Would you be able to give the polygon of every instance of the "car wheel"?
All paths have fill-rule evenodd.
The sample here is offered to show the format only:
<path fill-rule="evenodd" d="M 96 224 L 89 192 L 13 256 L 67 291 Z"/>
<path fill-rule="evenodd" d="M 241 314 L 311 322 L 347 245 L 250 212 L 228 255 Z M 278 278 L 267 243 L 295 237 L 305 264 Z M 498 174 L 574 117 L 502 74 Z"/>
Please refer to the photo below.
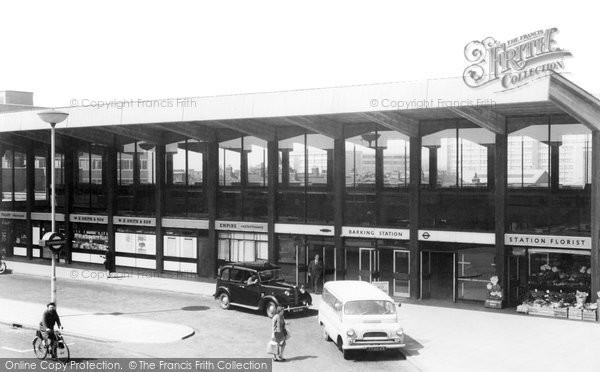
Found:
<path fill-rule="evenodd" d="M 225 310 L 229 309 L 230 305 L 230 299 L 228 294 L 226 293 L 221 293 L 219 296 L 219 304 L 221 308 Z"/>
<path fill-rule="evenodd" d="M 331 339 L 328 334 L 326 330 L 324 325 L 323 324 L 321 325 L 322 331 L 322 337 L 324 341 L 330 341 Z"/>
<path fill-rule="evenodd" d="M 276 311 L 276 304 L 273 302 L 272 301 L 268 301 L 265 306 L 265 314 L 270 318 L 271 318 L 275 315 Z"/>

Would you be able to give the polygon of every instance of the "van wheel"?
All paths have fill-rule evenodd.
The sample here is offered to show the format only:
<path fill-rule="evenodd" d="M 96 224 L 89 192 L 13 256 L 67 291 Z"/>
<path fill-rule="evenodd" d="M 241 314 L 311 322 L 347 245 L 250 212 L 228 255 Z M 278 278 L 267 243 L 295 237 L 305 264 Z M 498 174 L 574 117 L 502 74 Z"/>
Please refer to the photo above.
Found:
<path fill-rule="evenodd" d="M 350 353 L 351 351 L 343 348 L 343 342 L 341 337 L 338 337 L 337 344 L 338 348 L 342 353 L 345 360 L 349 360 L 350 358 Z"/>
<path fill-rule="evenodd" d="M 221 308 L 225 310 L 229 309 L 230 305 L 230 299 L 228 294 L 226 293 L 221 293 L 219 296 L 219 304 Z"/>
<path fill-rule="evenodd" d="M 322 324 L 321 323 L 322 335 L 323 340 L 327 342 L 331 340 L 331 339 L 328 334 L 326 330 L 324 325 Z"/>
<path fill-rule="evenodd" d="M 265 305 L 265 314 L 270 318 L 271 318 L 275 315 L 276 311 L 276 306 L 274 302 L 270 301 L 268 301 Z"/>

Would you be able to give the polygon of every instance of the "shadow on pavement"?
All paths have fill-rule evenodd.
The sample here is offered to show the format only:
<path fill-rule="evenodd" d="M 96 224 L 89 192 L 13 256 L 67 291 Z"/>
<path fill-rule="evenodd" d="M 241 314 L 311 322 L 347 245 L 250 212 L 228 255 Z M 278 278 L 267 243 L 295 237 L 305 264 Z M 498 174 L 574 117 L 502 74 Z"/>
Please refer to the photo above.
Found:
<path fill-rule="evenodd" d="M 411 337 L 405 334 L 405 342 L 406 346 L 402 349 L 400 350 L 406 351 L 408 354 L 413 355 L 419 355 L 419 350 L 423 349 L 425 347 L 417 341 Z"/>
<path fill-rule="evenodd" d="M 297 361 L 309 359 L 313 359 L 318 358 L 317 356 L 309 355 L 305 356 L 299 356 L 288 358 L 286 358 L 286 361 Z"/>

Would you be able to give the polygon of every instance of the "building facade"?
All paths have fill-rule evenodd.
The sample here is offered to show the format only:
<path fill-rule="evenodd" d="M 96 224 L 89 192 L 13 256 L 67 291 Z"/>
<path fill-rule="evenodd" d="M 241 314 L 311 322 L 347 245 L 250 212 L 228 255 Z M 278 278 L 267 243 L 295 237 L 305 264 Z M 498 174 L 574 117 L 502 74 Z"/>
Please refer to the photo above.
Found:
<path fill-rule="evenodd" d="M 383 283 L 391 295 L 416 299 L 434 298 L 450 301 L 485 301 L 490 277 L 498 276 L 505 295 L 504 306 L 517 306 L 530 290 L 587 291 L 595 301 L 600 285 L 598 254 L 600 226 L 600 102 L 560 75 L 552 75 L 514 91 L 472 90 L 456 79 L 262 94 L 199 98 L 184 107 L 156 108 L 144 102 L 105 109 L 90 107 L 67 107 L 68 121 L 57 127 L 57 155 L 51 160 L 49 128 L 37 117 L 38 108 L 5 109 L 0 114 L 1 185 L 0 242 L 7 255 L 33 259 L 49 257 L 39 246 L 40 237 L 50 229 L 50 167 L 57 169 L 57 226 L 71 241 L 63 254 L 68 262 L 102 263 L 103 251 L 114 250 L 116 266 L 191 273 L 211 278 L 223 262 L 267 260 L 281 265 L 290 281 L 305 283 L 307 264 L 317 253 L 323 259 L 325 280 L 358 279 Z M 385 101 L 422 98 L 430 104 L 416 110 L 385 106 Z"/>

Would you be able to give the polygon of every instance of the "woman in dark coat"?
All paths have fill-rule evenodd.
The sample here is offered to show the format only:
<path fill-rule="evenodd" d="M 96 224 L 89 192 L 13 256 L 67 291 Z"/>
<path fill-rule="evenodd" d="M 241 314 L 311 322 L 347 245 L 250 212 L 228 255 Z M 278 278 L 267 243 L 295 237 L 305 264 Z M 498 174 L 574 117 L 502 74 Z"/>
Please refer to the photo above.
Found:
<path fill-rule="evenodd" d="M 104 266 L 107 271 L 107 275 L 110 279 L 115 271 L 114 255 L 112 251 L 113 250 L 108 249 L 106 252 Z"/>

